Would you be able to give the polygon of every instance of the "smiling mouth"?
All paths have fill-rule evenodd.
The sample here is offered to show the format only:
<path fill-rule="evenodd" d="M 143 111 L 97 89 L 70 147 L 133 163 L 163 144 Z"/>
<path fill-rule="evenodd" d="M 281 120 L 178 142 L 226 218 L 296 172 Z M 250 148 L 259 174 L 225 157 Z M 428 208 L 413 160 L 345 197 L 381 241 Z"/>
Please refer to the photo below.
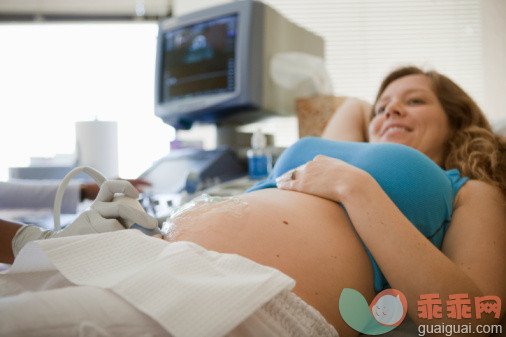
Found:
<path fill-rule="evenodd" d="M 398 126 L 394 126 L 392 127 L 386 128 L 388 129 L 384 131 L 382 136 L 386 135 L 393 132 L 410 132 L 412 131 L 404 127 Z"/>

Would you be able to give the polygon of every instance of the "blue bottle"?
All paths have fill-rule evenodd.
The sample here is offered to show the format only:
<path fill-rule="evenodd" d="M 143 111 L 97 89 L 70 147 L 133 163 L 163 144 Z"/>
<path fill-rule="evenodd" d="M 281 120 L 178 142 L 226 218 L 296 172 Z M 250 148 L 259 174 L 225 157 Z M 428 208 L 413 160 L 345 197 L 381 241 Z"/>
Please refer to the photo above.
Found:
<path fill-rule="evenodd" d="M 248 163 L 248 171 L 250 180 L 259 180 L 267 178 L 270 173 L 272 166 L 272 158 L 271 154 L 267 151 L 266 146 L 267 144 L 266 137 L 259 128 L 257 131 L 255 131 L 251 139 L 251 144 L 252 148 L 247 151 Z"/>

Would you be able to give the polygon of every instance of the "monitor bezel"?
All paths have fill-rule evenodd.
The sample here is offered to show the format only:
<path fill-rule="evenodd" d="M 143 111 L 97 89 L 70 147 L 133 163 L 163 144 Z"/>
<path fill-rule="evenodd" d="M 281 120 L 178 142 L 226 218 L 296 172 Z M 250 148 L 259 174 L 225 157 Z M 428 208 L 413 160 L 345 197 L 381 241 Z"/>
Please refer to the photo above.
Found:
<path fill-rule="evenodd" d="M 252 1 L 241 1 L 202 10 L 182 16 L 160 20 L 159 25 L 156 59 L 155 84 L 155 114 L 166 122 L 177 128 L 185 128 L 185 125 L 178 125 L 181 120 L 196 121 L 207 121 L 212 122 L 220 118 L 209 111 L 214 110 L 225 109 L 229 106 L 235 105 L 248 104 L 249 99 L 247 89 L 248 85 L 246 81 L 250 62 L 248 53 L 251 41 L 251 26 L 253 9 Z M 179 29 L 203 22 L 217 19 L 237 14 L 237 30 L 235 48 L 236 61 L 235 66 L 235 76 L 234 91 L 230 92 L 207 94 L 166 102 L 162 102 L 162 76 L 164 36 L 167 31 Z"/>

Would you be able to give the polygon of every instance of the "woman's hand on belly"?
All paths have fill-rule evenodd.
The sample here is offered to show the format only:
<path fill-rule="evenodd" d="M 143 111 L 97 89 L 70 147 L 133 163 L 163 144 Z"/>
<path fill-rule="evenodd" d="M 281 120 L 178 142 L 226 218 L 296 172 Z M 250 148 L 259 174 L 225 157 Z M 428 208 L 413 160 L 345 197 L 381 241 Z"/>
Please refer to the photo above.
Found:
<path fill-rule="evenodd" d="M 347 163 L 339 159 L 321 155 L 317 155 L 313 160 L 290 171 L 284 174 L 277 179 L 277 187 L 281 189 L 296 191 L 321 197 L 330 200 L 343 203 L 349 195 L 358 189 L 370 184 L 377 184 L 370 174 L 365 171 Z"/>

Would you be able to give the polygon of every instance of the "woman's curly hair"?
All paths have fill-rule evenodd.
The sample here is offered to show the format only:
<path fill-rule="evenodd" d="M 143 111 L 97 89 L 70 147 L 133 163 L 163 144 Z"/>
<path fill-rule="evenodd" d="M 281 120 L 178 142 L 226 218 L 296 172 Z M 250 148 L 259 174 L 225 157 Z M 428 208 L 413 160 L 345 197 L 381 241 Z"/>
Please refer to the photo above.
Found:
<path fill-rule="evenodd" d="M 383 81 L 378 92 L 376 102 L 388 85 L 395 80 L 405 76 L 419 74 L 424 75 L 431 81 L 433 89 L 448 118 L 451 130 L 449 138 L 445 144 L 444 157 L 442 168 L 446 170 L 457 168 L 463 176 L 489 183 L 500 188 L 504 196 L 506 196 L 506 138 L 494 134 L 488 121 L 484 114 L 471 97 L 461 88 L 446 76 L 432 70 L 424 71 L 417 67 L 409 66 L 399 68 L 390 73 Z"/>

